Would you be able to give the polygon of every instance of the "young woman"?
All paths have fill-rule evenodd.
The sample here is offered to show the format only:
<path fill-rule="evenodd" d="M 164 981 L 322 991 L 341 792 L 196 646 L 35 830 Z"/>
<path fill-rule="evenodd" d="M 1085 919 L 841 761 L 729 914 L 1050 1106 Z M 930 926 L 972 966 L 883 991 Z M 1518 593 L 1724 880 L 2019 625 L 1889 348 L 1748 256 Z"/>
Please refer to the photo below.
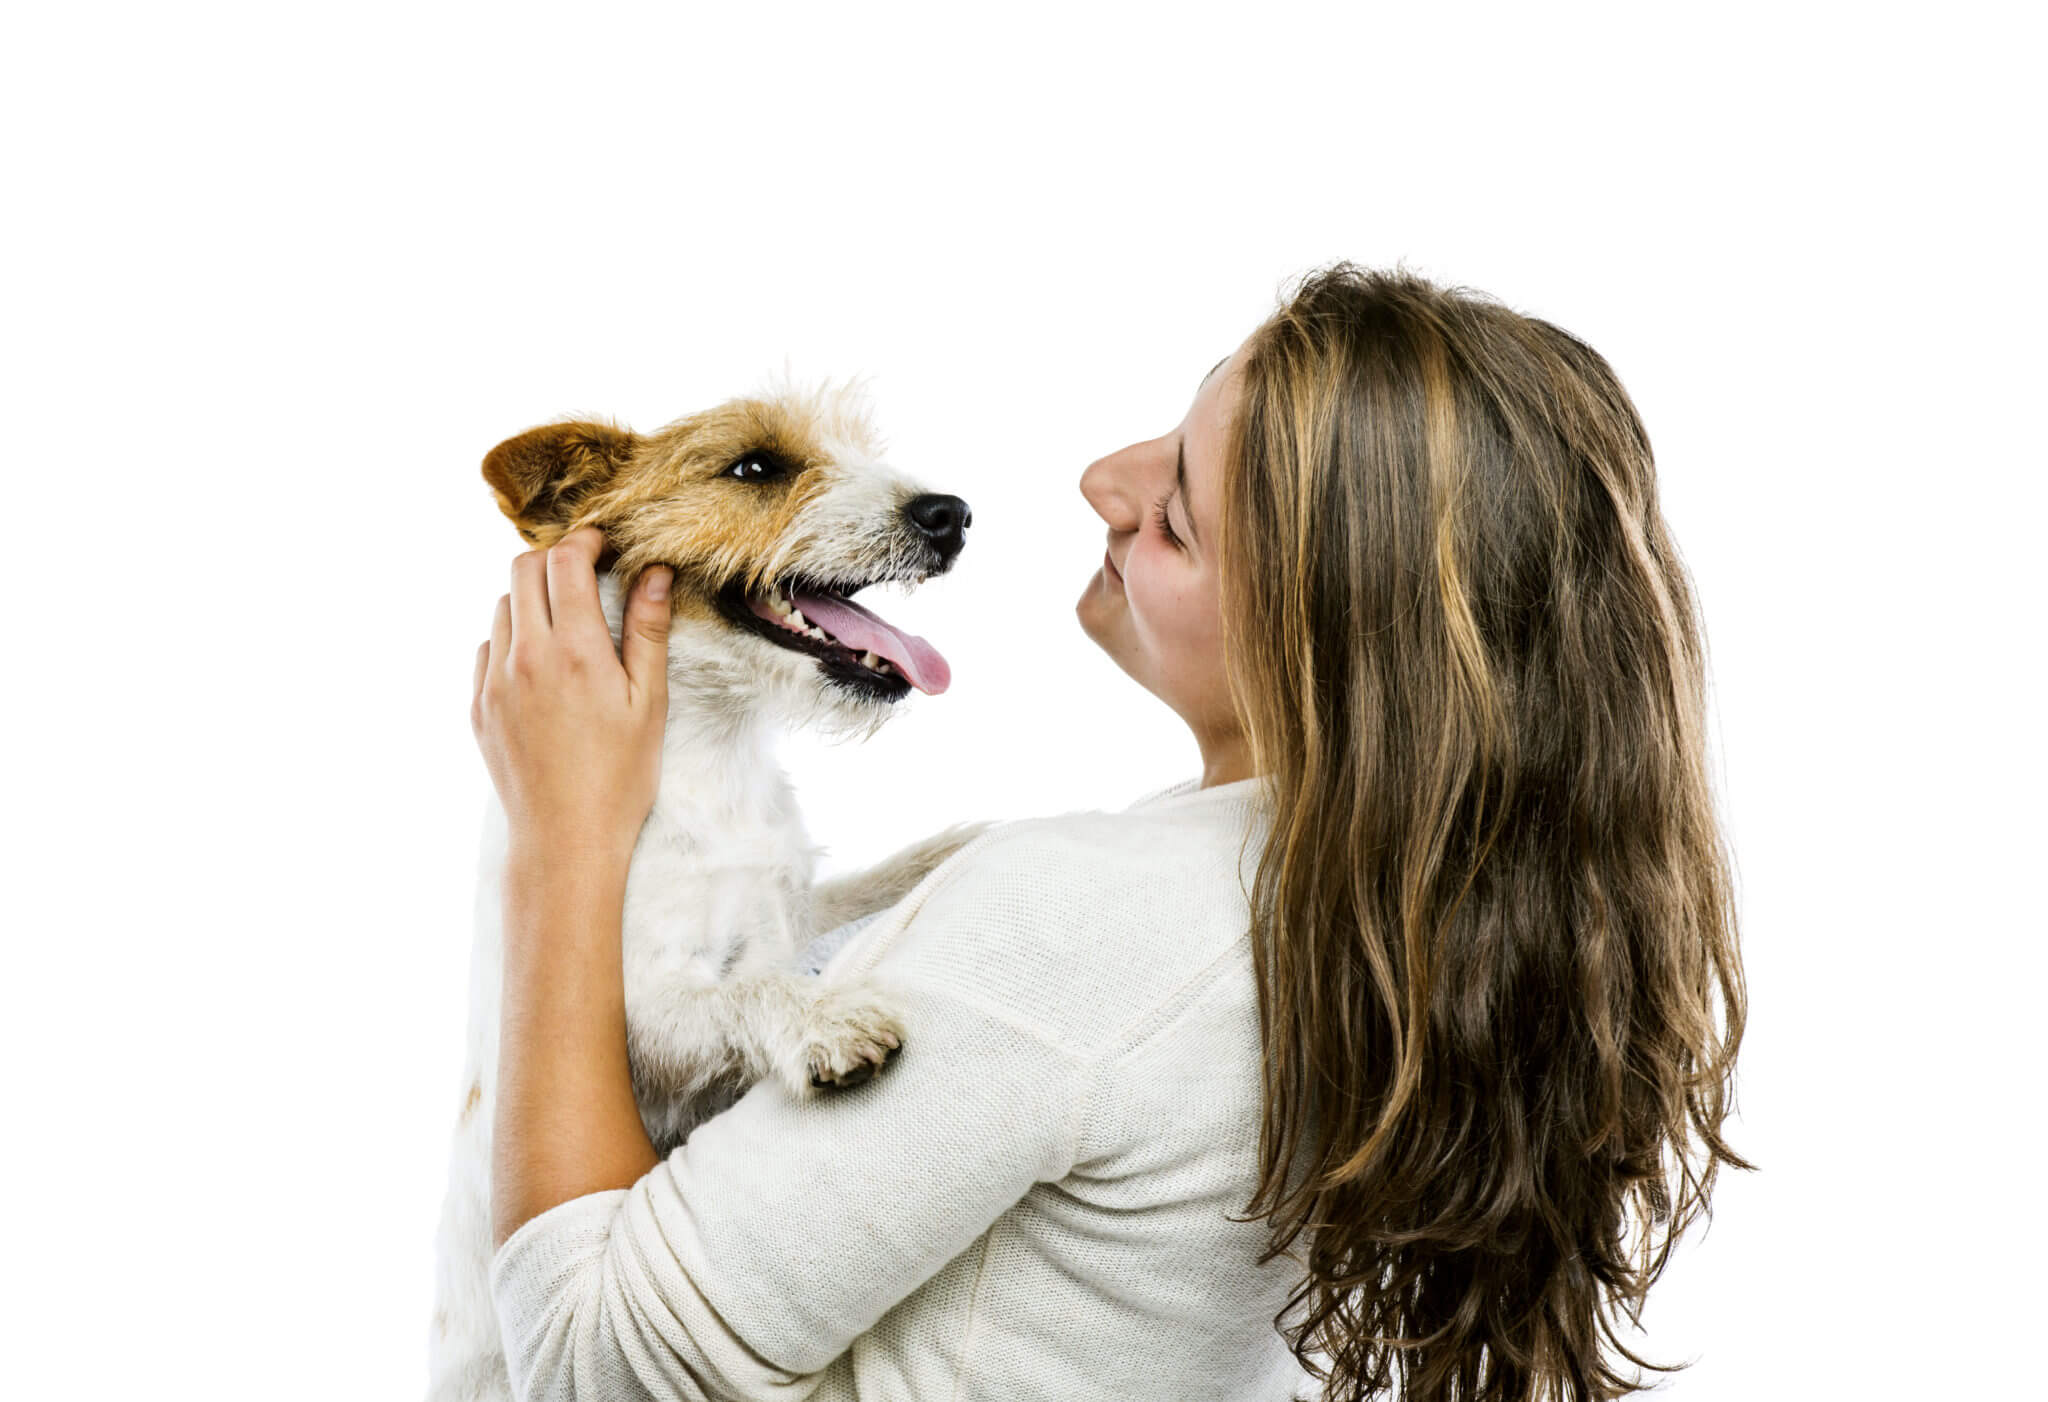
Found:
<path fill-rule="evenodd" d="M 1189 724 L 1203 771 L 1125 808 L 1005 824 L 860 934 L 859 960 L 909 992 L 912 1034 L 890 1068 L 858 1089 L 802 1103 L 764 1084 L 658 1163 L 638 1123 L 624 1057 L 617 926 L 627 854 L 652 798 L 664 695 L 665 579 L 643 580 L 614 665 L 594 598 L 594 532 L 522 559 L 478 663 L 477 736 L 528 859 L 509 898 L 493 1281 L 516 1385 L 531 1397 L 1284 1399 L 1321 1380 L 1330 1399 L 1594 1399 L 1634 1391 L 1619 1334 L 1734 1153 L 1721 1139 L 1745 1009 L 1729 874 L 1706 767 L 1701 623 L 1658 507 L 1649 439 L 1609 365 L 1582 341 L 1475 293 L 1343 263 L 1312 272 L 1202 383 L 1179 426 L 1091 463 L 1080 488 L 1107 525 L 1105 559 L 1076 606 L 1085 632 Z"/>

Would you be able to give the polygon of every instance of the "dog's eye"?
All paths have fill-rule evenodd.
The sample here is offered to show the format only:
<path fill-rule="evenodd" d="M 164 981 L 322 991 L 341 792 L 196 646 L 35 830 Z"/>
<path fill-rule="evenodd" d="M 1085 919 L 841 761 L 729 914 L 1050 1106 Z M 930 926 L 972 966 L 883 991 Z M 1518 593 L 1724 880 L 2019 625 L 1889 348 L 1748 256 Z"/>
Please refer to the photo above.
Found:
<path fill-rule="evenodd" d="M 766 481 L 783 474 L 787 469 L 787 464 L 776 455 L 762 452 L 752 452 L 744 456 L 728 467 L 726 475 L 750 482 Z"/>

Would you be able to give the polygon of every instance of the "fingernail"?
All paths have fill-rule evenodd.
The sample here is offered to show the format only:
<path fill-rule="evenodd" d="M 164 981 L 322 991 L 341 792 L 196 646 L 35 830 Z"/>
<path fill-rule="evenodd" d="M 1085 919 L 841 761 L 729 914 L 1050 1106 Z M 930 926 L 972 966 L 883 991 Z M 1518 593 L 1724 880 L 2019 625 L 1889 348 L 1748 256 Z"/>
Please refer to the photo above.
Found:
<path fill-rule="evenodd" d="M 667 597 L 670 584 L 670 571 L 665 567 L 656 566 L 647 570 L 645 590 L 647 597 L 651 600 L 659 601 Z"/>

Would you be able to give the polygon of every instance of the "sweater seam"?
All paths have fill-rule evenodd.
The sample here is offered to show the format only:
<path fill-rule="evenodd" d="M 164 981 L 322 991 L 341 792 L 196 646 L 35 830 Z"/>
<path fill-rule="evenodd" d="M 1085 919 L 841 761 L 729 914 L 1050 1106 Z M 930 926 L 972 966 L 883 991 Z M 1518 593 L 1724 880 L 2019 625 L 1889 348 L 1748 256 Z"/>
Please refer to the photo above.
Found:
<path fill-rule="evenodd" d="M 1102 1064 L 1115 1043 L 1089 1049 L 1072 1048 L 1051 1029 L 950 983 L 922 981 L 906 985 L 933 990 L 1031 1038 L 1034 1043 L 1053 1053 L 1066 1067 L 1068 1096 L 1063 1126 L 1064 1152 L 1059 1168 L 1063 1175 L 1077 1162 L 1087 1111 Z"/>
<path fill-rule="evenodd" d="M 1055 1030 L 1043 1023 L 986 999 L 982 995 L 950 982 L 932 979 L 901 979 L 892 981 L 896 986 L 924 988 L 978 1012 L 990 1019 L 1030 1036 L 1033 1040 L 1069 1062 L 1084 1065 L 1095 1059 L 1095 1054 L 1070 1047 Z"/>
<path fill-rule="evenodd" d="M 1111 1034 L 1082 1048 L 1072 1047 L 1053 1027 L 994 1002 L 958 984 L 937 980 L 902 980 L 900 986 L 927 988 L 1023 1034 L 1077 1067 L 1093 1073 L 1100 1065 L 1126 1054 L 1170 1026 L 1187 1011 L 1182 1008 L 1133 1039 L 1132 1032 L 1204 983 L 1213 981 L 1221 964 L 1244 953 L 1241 936 L 1222 948 L 1180 982 L 1117 1027 Z"/>
<path fill-rule="evenodd" d="M 961 1336 L 959 1362 L 955 1375 L 952 1396 L 953 1402 L 958 1402 L 968 1373 L 972 1366 L 971 1349 L 980 1319 L 980 1294 L 995 1233 L 1000 1230 L 1006 1217 L 1000 1215 L 981 1236 L 981 1250 L 968 1300 L 968 1317 Z"/>
<path fill-rule="evenodd" d="M 1183 995 L 1213 980 L 1221 965 L 1245 952 L 1242 937 L 1235 938 L 1169 992 L 1156 1000 L 1123 1024 L 1099 1050 L 1098 1059 L 1111 1060 L 1135 1049 L 1179 1020 L 1196 1001 L 1192 995 L 1186 1000 L 1188 1004 L 1133 1039 L 1130 1034 L 1149 1019 L 1155 1018 Z"/>
<path fill-rule="evenodd" d="M 1040 817 L 1002 821 L 978 834 L 926 874 L 913 889 L 893 905 L 885 907 L 874 914 L 900 915 L 893 926 L 863 940 L 866 930 L 856 931 L 849 943 L 859 940 L 859 946 L 834 981 L 852 981 L 872 972 L 916 920 L 933 896 L 956 880 L 966 865 L 962 859 L 969 853 L 978 853 L 1002 838 L 1013 838 L 1030 823 L 1048 821 Z M 1004 1018 L 1016 1025 L 1015 1018 Z"/>
<path fill-rule="evenodd" d="M 1079 1100 L 1068 1159 L 1070 1167 L 1082 1163 L 1082 1151 L 1105 1069 L 1172 1028 L 1199 1005 L 1203 993 L 1212 986 L 1228 960 L 1244 951 L 1241 942 L 1233 942 L 1162 998 L 1123 1026 L 1123 1030 L 1091 1060 L 1086 1092 Z M 1181 999 L 1183 994 L 1188 995 L 1176 1011 L 1158 1020 L 1135 1037 L 1126 1039 L 1131 1031 Z"/>

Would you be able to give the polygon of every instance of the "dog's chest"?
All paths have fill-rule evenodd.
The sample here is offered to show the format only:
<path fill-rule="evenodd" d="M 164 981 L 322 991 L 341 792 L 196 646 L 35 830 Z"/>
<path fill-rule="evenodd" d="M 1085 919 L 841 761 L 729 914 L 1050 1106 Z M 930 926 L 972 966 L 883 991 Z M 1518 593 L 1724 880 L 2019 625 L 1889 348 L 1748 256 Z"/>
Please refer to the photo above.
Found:
<path fill-rule="evenodd" d="M 710 810 L 701 805 L 657 805 L 642 832 L 629 871 L 623 916 L 623 971 L 629 984 L 710 985 L 729 977 L 738 966 L 785 965 L 809 936 L 812 849 L 792 808 L 772 803 Z"/>

